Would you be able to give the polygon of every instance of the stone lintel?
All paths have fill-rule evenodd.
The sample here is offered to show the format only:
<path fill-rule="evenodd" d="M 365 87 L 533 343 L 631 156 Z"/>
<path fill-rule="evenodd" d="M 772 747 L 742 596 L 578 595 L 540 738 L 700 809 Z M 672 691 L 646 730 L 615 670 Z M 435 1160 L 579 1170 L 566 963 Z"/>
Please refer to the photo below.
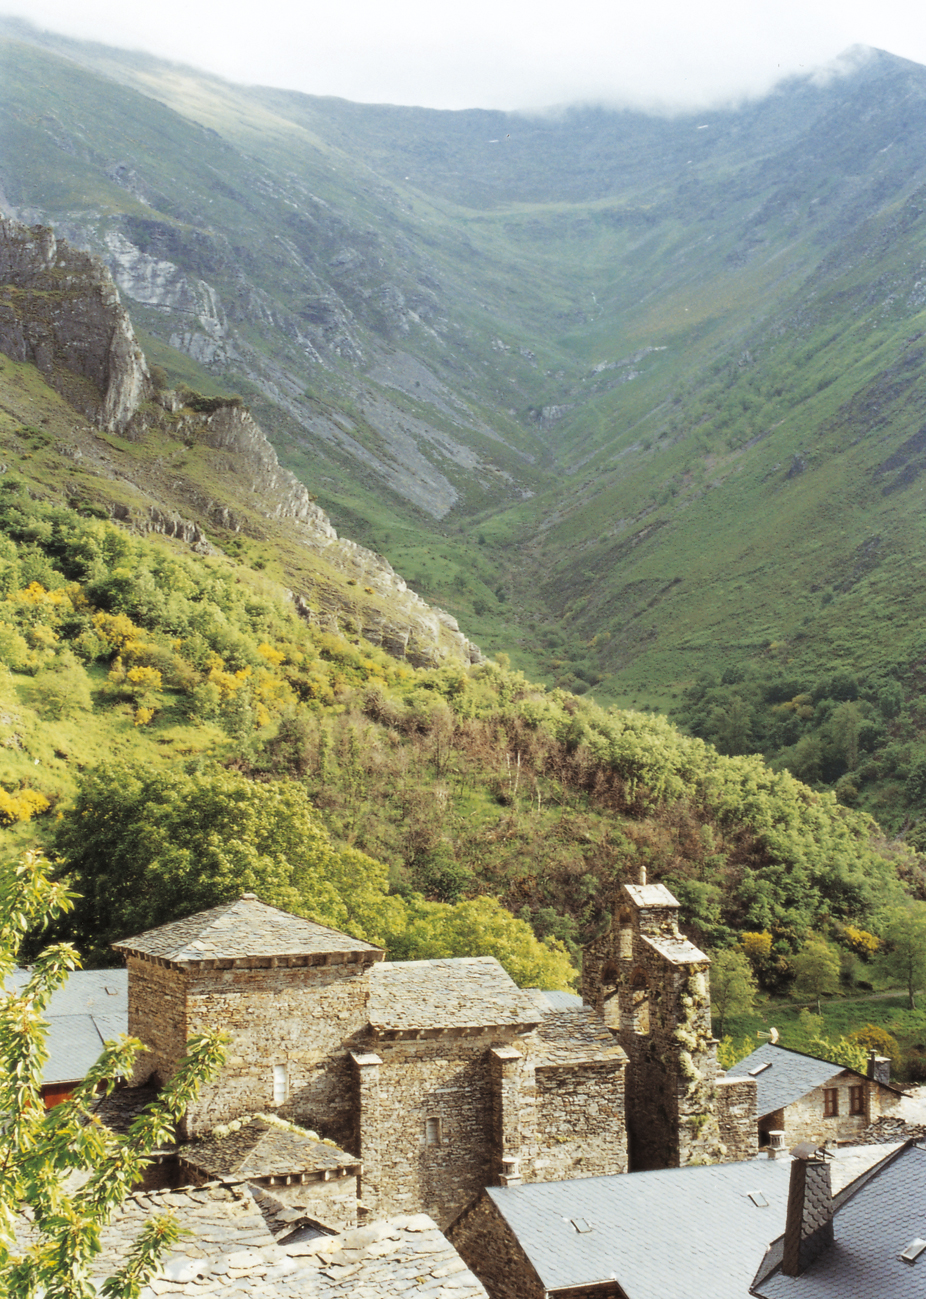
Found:
<path fill-rule="evenodd" d="M 491 1048 L 491 1055 L 503 1063 L 508 1063 L 523 1058 L 523 1054 L 512 1046 Z"/>
<path fill-rule="evenodd" d="M 350 1052 L 351 1059 L 358 1068 L 381 1066 L 383 1062 L 382 1058 L 377 1054 L 372 1052 Z"/>

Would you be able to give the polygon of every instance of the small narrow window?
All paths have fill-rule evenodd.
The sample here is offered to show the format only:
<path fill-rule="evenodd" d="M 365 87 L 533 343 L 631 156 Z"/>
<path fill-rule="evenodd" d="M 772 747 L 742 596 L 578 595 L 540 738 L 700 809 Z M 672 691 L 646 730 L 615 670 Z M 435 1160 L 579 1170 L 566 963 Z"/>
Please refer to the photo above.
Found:
<path fill-rule="evenodd" d="M 824 1117 L 837 1117 L 839 1113 L 838 1093 L 838 1089 L 833 1088 L 824 1089 Z"/>
<path fill-rule="evenodd" d="M 865 1111 L 864 1100 L 864 1090 L 862 1085 L 855 1085 L 849 1087 L 849 1113 L 852 1115 L 864 1115 Z"/>
<path fill-rule="evenodd" d="M 436 1146 L 441 1144 L 441 1120 L 437 1117 L 430 1117 L 426 1119 L 426 1144 L 430 1146 Z"/>
<path fill-rule="evenodd" d="M 287 1066 L 284 1064 L 273 1065 L 273 1102 L 275 1106 L 280 1106 L 286 1101 L 288 1084 L 287 1073 Z"/>

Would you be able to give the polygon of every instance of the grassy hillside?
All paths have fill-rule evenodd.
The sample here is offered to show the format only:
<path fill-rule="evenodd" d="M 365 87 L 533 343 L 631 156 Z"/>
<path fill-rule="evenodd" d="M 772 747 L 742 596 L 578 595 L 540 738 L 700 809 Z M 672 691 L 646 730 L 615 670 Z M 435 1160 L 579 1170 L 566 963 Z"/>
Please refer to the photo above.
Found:
<path fill-rule="evenodd" d="M 633 709 L 658 709 L 732 755 L 755 750 L 920 841 L 919 771 L 926 750 L 919 700 L 922 610 L 919 487 L 924 399 L 922 371 L 926 70 L 881 53 L 824 82 L 800 78 L 739 109 L 665 119 L 592 108 L 536 117 L 367 106 L 230 84 L 145 57 L 44 37 L 6 24 L 4 92 L 7 200 L 100 251 L 114 268 L 147 351 L 173 381 L 245 396 L 291 466 L 347 534 L 383 553 L 419 592 L 456 615 L 467 634 L 493 653 L 504 650 L 531 679 Z M 281 578 L 280 541 L 241 537 L 242 555 Z"/>

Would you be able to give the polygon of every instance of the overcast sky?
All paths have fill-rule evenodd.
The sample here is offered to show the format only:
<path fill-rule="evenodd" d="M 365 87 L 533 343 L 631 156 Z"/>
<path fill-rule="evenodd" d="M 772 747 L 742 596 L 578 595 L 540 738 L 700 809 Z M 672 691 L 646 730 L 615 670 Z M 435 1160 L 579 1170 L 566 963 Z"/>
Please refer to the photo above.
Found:
<path fill-rule="evenodd" d="M 443 107 L 533 108 L 584 100 L 639 104 L 648 107 L 700 107 L 764 91 L 784 75 L 825 66 L 850 46 L 868 44 L 926 64 L 926 9 L 918 0 L 683 0 L 498 0 L 285 0 L 0 0 L 0 10 L 65 34 L 149 52 L 204 68 L 235 81 L 274 85 L 362 101 Z"/>

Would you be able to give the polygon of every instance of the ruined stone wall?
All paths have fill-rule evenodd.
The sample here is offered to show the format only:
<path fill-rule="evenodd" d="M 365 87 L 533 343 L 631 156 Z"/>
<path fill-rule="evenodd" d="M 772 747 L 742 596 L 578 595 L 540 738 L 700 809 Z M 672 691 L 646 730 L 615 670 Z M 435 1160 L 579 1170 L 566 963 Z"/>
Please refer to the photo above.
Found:
<path fill-rule="evenodd" d="M 482 1195 L 475 1204 L 458 1217 L 446 1231 L 446 1235 L 469 1268 L 479 1279 L 491 1299 L 545 1299 L 545 1290 L 537 1274 L 526 1258 L 517 1241 L 487 1195 Z"/>
<path fill-rule="evenodd" d="M 785 1145 L 789 1147 L 801 1141 L 855 1140 L 868 1124 L 882 1115 L 897 1111 L 901 1098 L 894 1092 L 856 1074 L 843 1071 L 795 1102 L 769 1116 L 763 1116 L 761 1126 L 764 1133 L 779 1128 L 785 1132 Z M 850 1115 L 850 1086 L 863 1086 L 864 1113 L 857 1115 Z M 824 1117 L 824 1091 L 832 1088 L 838 1091 L 838 1115 L 831 1117 Z"/>
<path fill-rule="evenodd" d="M 185 976 L 181 971 L 129 954 L 127 958 L 128 978 L 128 1034 L 140 1039 L 148 1049 L 137 1057 L 132 1083 L 136 1085 L 144 1083 L 153 1075 L 158 1083 L 163 1084 L 172 1076 L 186 1049 L 187 1029 Z"/>
<path fill-rule="evenodd" d="M 532 1141 L 527 1146 L 521 1168 L 523 1180 L 541 1182 L 622 1173 L 628 1170 L 627 1138 L 624 1117 L 625 1095 L 623 1061 L 540 1068 L 536 1069 L 536 1126 Z"/>
<path fill-rule="evenodd" d="M 354 1132 L 351 1079 L 348 1051 L 358 1042 L 366 1023 L 367 980 L 363 963 L 334 956 L 313 958 L 314 964 L 274 968 L 259 965 L 189 972 L 188 1032 L 219 1027 L 231 1035 L 224 1068 L 188 1111 L 184 1136 L 190 1138 L 242 1113 L 275 1112 L 350 1149 Z M 280 1105 L 274 1100 L 274 1066 L 282 1066 L 286 1072 L 286 1098 Z"/>
<path fill-rule="evenodd" d="M 430 1038 L 377 1041 L 374 1046 L 383 1064 L 357 1068 L 357 1092 L 360 1115 L 360 1157 L 363 1162 L 362 1198 L 365 1208 L 376 1217 L 425 1211 L 443 1227 L 486 1186 L 495 1182 L 495 1142 L 492 1087 L 487 1052 L 505 1036 L 497 1030 L 462 1036 L 442 1035 Z"/>
<path fill-rule="evenodd" d="M 724 1163 L 754 1158 L 758 1152 L 756 1085 L 755 1080 L 750 1078 L 719 1078 L 715 1085 L 716 1108 L 719 1137 L 724 1151 L 723 1155 Z"/>

